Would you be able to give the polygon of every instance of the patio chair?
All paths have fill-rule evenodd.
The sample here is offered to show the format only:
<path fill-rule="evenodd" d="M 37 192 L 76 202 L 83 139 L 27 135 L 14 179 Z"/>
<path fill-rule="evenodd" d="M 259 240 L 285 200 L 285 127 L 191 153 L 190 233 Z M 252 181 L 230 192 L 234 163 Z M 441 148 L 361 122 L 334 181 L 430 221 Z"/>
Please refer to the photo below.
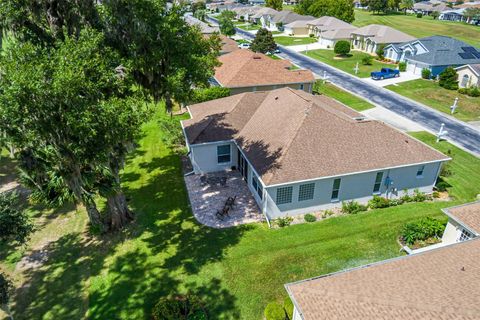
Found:
<path fill-rule="evenodd" d="M 235 204 L 235 201 L 237 197 L 236 195 L 233 197 L 229 197 L 226 202 L 225 205 L 226 206 L 227 206 L 232 209 Z"/>
<path fill-rule="evenodd" d="M 218 209 L 215 215 L 221 220 L 223 220 L 225 216 L 228 216 L 230 208 L 231 207 L 225 206 L 224 207 L 221 211 L 219 210 Z"/>

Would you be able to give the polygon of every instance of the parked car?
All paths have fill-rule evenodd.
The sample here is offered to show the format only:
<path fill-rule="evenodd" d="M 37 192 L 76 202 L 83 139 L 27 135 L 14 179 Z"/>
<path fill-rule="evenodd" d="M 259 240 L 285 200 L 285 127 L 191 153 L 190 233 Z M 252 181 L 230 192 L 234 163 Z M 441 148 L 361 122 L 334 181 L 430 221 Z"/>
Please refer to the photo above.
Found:
<path fill-rule="evenodd" d="M 241 49 L 249 49 L 250 47 L 250 43 L 241 43 L 237 46 Z"/>
<path fill-rule="evenodd" d="M 381 80 L 389 78 L 399 77 L 400 75 L 400 71 L 395 69 L 385 68 L 383 68 L 379 71 L 371 72 L 371 78 L 375 80 Z"/>

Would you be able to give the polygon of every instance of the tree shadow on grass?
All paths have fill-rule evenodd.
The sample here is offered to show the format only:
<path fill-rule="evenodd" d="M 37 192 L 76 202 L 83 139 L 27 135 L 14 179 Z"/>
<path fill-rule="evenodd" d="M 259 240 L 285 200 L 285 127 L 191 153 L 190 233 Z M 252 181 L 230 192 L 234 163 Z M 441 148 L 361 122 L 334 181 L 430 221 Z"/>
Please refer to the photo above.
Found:
<path fill-rule="evenodd" d="M 234 295 L 222 286 L 222 280 L 212 276 L 199 279 L 198 275 L 206 264 L 220 261 L 224 258 L 225 250 L 238 242 L 245 231 L 252 226 L 248 226 L 219 230 L 205 227 L 197 223 L 191 212 L 182 173 L 180 156 L 175 153 L 159 158 L 155 158 L 146 163 L 140 163 L 138 167 L 149 172 L 158 172 L 150 174 L 150 179 L 143 184 L 138 184 L 128 175 L 123 176 L 125 194 L 132 200 L 128 203 L 136 215 L 136 222 L 129 227 L 125 234 L 127 238 L 137 238 L 138 244 L 136 248 L 116 257 L 109 269 L 109 278 L 106 286 L 92 290 L 90 295 L 91 319 L 118 319 L 123 318 L 148 319 L 154 305 L 160 297 L 189 292 L 199 295 L 206 303 L 209 311 L 227 318 L 239 318 Z"/>

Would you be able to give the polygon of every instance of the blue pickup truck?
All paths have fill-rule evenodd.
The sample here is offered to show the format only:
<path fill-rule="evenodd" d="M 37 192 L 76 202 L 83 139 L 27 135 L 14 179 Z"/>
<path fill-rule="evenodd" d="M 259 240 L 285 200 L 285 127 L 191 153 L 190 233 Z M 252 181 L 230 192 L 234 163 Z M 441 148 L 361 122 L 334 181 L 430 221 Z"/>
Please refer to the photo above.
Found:
<path fill-rule="evenodd" d="M 400 75 L 400 71 L 398 70 L 387 68 L 383 68 L 379 71 L 371 72 L 371 78 L 375 80 L 381 80 L 389 78 L 399 77 Z"/>

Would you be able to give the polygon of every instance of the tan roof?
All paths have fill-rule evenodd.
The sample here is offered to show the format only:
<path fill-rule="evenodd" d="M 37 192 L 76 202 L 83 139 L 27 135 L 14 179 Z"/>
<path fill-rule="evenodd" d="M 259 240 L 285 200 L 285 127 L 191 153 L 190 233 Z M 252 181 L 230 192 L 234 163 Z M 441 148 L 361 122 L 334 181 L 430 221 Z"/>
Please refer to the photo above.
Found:
<path fill-rule="evenodd" d="M 310 20 L 308 24 L 316 27 L 322 30 L 332 30 L 346 28 L 355 28 L 354 26 L 343 21 L 337 18 L 329 16 L 324 16 L 317 19 L 311 21 Z"/>
<path fill-rule="evenodd" d="M 292 28 L 307 27 L 308 23 L 312 20 L 299 20 L 292 22 L 285 25 L 285 27 Z"/>
<path fill-rule="evenodd" d="M 314 96 L 303 91 L 283 88 L 266 92 L 246 93 L 190 106 L 192 119 L 183 122 L 189 144 L 210 142 L 234 139 L 241 147 L 249 160 L 266 185 L 271 185 L 345 174 L 434 161 L 449 160 L 446 156 L 416 140 L 380 122 L 371 120 L 356 120 L 363 115 L 325 96 Z"/>
<path fill-rule="evenodd" d="M 478 235 L 480 235 L 480 201 L 475 202 L 449 208 L 443 209 L 443 211 L 459 223 L 460 223 Z"/>
<path fill-rule="evenodd" d="M 297 13 L 287 10 L 283 10 L 273 15 L 272 21 L 275 23 L 279 23 L 288 24 L 296 21 L 307 20 L 311 20 L 315 19 L 315 17 L 306 15 L 301 15 Z"/>
<path fill-rule="evenodd" d="M 220 56 L 219 61 L 223 64 L 215 69 L 215 78 L 222 86 L 231 88 L 236 87 L 246 87 L 264 85 L 276 85 L 294 83 L 307 83 L 315 81 L 313 73 L 307 70 L 290 70 L 287 68 L 292 66 L 288 60 L 275 60 L 261 53 L 255 53 L 249 50 L 242 49 Z"/>
<path fill-rule="evenodd" d="M 225 54 L 238 50 L 240 50 L 236 41 L 223 35 L 220 35 L 221 43 L 221 48 L 220 52 L 221 54 Z"/>
<path fill-rule="evenodd" d="M 271 8 L 265 7 L 263 8 L 258 10 L 252 17 L 253 18 L 260 18 L 264 15 L 275 15 L 279 13 L 280 12 L 276 10 Z"/>
<path fill-rule="evenodd" d="M 331 39 L 335 40 L 342 39 L 350 39 L 351 35 L 351 33 L 357 28 L 353 27 L 355 28 L 347 28 L 343 29 L 329 30 L 322 32 L 321 37 L 325 39 Z"/>
<path fill-rule="evenodd" d="M 209 34 L 218 33 L 219 31 L 219 27 L 215 26 L 211 26 L 204 22 L 192 16 L 188 15 L 186 17 L 185 15 L 185 20 L 189 25 L 198 27 L 201 33 L 204 34 Z"/>
<path fill-rule="evenodd" d="M 414 37 L 402 32 L 388 26 L 375 24 L 372 24 L 359 28 L 352 32 L 352 35 L 359 35 L 370 38 L 377 43 L 399 43 L 411 41 L 416 39 Z"/>
<path fill-rule="evenodd" d="M 390 260 L 313 279 L 285 285 L 304 320 L 331 319 L 397 319 L 401 320 L 434 319 L 480 319 L 480 239 L 478 239 L 428 251 L 420 254 Z"/>

